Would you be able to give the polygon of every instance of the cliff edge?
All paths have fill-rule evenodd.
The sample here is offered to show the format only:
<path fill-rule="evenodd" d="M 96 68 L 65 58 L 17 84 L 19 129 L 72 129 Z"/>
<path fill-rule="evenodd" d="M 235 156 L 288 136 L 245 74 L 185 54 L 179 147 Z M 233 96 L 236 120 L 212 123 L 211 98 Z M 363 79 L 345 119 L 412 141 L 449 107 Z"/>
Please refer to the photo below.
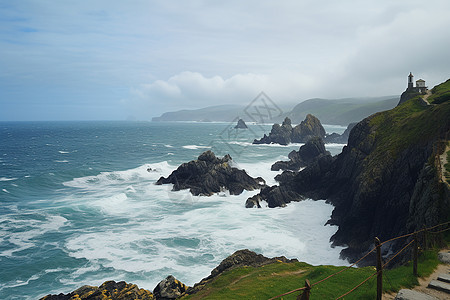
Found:
<path fill-rule="evenodd" d="M 442 145 L 450 137 L 450 102 L 446 96 L 450 94 L 450 80 L 432 89 L 432 94 L 428 99 L 432 105 L 423 107 L 418 96 L 410 99 L 391 110 L 374 114 L 360 122 L 351 130 L 348 143 L 337 157 L 325 156 L 303 170 L 295 173 L 287 171 L 277 177 L 280 184 L 261 197 L 270 203 L 279 203 L 280 197 L 294 197 L 294 199 L 286 199 L 285 203 L 306 197 L 314 199 L 326 199 L 335 206 L 329 224 L 339 225 L 339 229 L 331 239 L 334 245 L 345 245 L 349 247 L 342 252 L 342 256 L 352 260 L 359 257 L 372 246 L 373 239 L 376 235 L 383 241 L 402 234 L 446 221 L 450 219 L 450 199 L 448 189 L 441 181 L 437 171 L 436 157 L 440 155 Z M 395 251 L 404 241 L 390 244 L 390 250 Z M 271 195 L 276 195 L 278 199 L 270 199 Z"/>

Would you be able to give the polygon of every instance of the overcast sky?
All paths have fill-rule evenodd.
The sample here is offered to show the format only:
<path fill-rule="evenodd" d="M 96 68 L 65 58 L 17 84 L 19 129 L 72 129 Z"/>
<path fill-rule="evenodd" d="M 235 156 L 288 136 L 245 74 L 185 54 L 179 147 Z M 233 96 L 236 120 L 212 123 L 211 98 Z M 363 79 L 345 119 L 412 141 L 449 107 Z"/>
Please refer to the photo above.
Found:
<path fill-rule="evenodd" d="M 409 0 L 345 1 L 296 0 L 290 1 L 169 1 L 55 0 L 16 1 L 0 0 L 0 120 L 123 120 L 130 117 L 147 120 L 166 111 L 197 108 L 221 104 L 247 104 L 263 90 L 277 104 L 299 102 L 312 97 L 335 98 L 366 96 L 398 95 L 406 88 L 408 72 L 413 72 L 415 79 L 423 78 L 430 87 L 450 78 L 450 0 L 413 1 Z"/>

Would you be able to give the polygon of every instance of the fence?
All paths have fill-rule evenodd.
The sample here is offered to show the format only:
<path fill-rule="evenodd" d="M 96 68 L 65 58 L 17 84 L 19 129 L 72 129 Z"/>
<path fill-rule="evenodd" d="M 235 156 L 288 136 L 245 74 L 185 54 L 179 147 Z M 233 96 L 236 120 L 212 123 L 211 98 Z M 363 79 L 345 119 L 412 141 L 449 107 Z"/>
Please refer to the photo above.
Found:
<path fill-rule="evenodd" d="M 376 251 L 377 261 L 376 272 L 375 272 L 351 289 L 335 299 L 341 299 L 357 289 L 373 277 L 377 276 L 377 300 L 382 300 L 382 287 L 383 269 L 394 259 L 411 246 L 413 247 L 413 273 L 417 278 L 418 274 L 417 265 L 418 260 L 419 238 L 419 234 L 421 234 L 423 246 L 426 249 L 430 240 L 428 234 L 438 234 L 450 230 L 450 227 L 436 231 L 432 231 L 437 228 L 449 225 L 450 221 L 443 223 L 431 227 L 422 229 L 417 231 L 390 239 L 382 242 L 376 237 L 374 241 L 375 246 L 367 253 L 357 261 L 347 267 L 316 282 L 311 284 L 307 278 L 305 281 L 305 286 L 301 287 L 271 298 L 269 300 L 277 299 L 290 294 L 298 292 L 303 292 L 296 298 L 302 300 L 309 300 L 312 290 L 315 286 L 320 284 L 335 276 L 336 276 L 357 265 L 375 251 Z M 409 237 L 413 237 L 411 241 L 407 244 L 388 260 L 383 264 L 381 252 L 381 246 L 387 243 L 403 238 Z"/>

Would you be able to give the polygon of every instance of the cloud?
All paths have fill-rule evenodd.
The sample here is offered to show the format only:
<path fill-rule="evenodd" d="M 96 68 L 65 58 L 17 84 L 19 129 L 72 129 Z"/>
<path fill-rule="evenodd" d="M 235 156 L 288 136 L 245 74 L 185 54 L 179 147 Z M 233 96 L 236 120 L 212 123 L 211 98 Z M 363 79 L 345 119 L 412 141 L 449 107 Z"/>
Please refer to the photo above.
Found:
<path fill-rule="evenodd" d="M 405 76 L 411 71 L 432 86 L 446 79 L 450 66 L 447 51 L 450 46 L 450 20 L 447 16 L 450 6 L 449 0 L 433 0 L 426 3 L 418 0 L 381 1 L 330 1 L 297 0 L 279 2 L 250 0 L 246 1 L 139 1 L 125 2 L 98 0 L 88 4 L 82 1 L 31 1 L 23 0 L 0 4 L 0 70 L 0 100 L 18 104 L 16 112 L 10 111 L 18 114 L 27 101 L 39 102 L 44 111 L 49 97 L 67 104 L 68 111 L 75 98 L 93 108 L 120 102 L 128 110 L 153 116 L 165 111 L 226 103 L 248 103 L 262 90 L 279 103 L 302 100 L 313 97 L 379 96 L 389 94 L 400 94 L 405 86 Z"/>
<path fill-rule="evenodd" d="M 131 97 L 123 102 L 134 115 L 140 118 L 144 117 L 141 112 L 154 116 L 166 111 L 185 109 L 194 109 L 209 106 L 225 104 L 247 105 L 262 91 L 281 105 L 284 103 L 298 101 L 298 94 L 311 94 L 316 86 L 313 79 L 299 73 L 285 73 L 277 75 L 269 75 L 249 73 L 245 74 L 237 74 L 225 79 L 220 76 L 207 77 L 197 72 L 185 71 L 171 77 L 166 81 L 158 80 L 148 84 L 144 84 L 131 90 Z"/>

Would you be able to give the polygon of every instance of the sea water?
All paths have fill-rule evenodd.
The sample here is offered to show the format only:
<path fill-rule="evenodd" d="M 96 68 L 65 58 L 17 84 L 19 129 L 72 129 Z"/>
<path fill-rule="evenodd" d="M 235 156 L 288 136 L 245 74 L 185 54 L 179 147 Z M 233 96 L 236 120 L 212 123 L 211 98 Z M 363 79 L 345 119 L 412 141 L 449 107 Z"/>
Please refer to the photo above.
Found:
<path fill-rule="evenodd" d="M 172 191 L 172 185 L 154 185 L 161 176 L 167 176 L 182 163 L 195 159 L 204 151 L 211 149 L 218 155 L 230 154 L 235 167 L 245 169 L 252 177 L 262 176 L 269 185 L 277 184 L 274 178 L 279 172 L 270 171 L 271 164 L 280 159 L 286 159 L 289 152 L 298 149 L 302 144 L 282 145 L 253 145 L 251 141 L 270 131 L 270 125 L 249 125 L 249 130 L 237 130 L 227 123 L 84 122 L 13 122 L 0 124 L 0 299 L 35 299 L 50 293 L 67 293 L 85 284 L 98 285 L 107 280 L 124 280 L 152 290 L 160 280 L 171 274 L 188 285 L 192 285 L 208 275 L 223 259 L 240 249 L 249 249 L 269 257 L 284 256 L 317 265 L 324 264 L 343 265 L 347 262 L 339 259 L 340 247 L 331 248 L 329 240 L 338 227 L 325 225 L 334 207 L 322 201 L 307 200 L 290 204 L 283 208 L 245 209 L 245 200 L 258 191 L 245 191 L 240 195 L 230 195 L 226 191 L 209 197 L 191 195 L 187 190 Z M 339 153 L 344 145 L 332 144 L 326 147 L 333 154 Z M 328 126 L 326 131 L 342 133 L 345 128 Z"/>

